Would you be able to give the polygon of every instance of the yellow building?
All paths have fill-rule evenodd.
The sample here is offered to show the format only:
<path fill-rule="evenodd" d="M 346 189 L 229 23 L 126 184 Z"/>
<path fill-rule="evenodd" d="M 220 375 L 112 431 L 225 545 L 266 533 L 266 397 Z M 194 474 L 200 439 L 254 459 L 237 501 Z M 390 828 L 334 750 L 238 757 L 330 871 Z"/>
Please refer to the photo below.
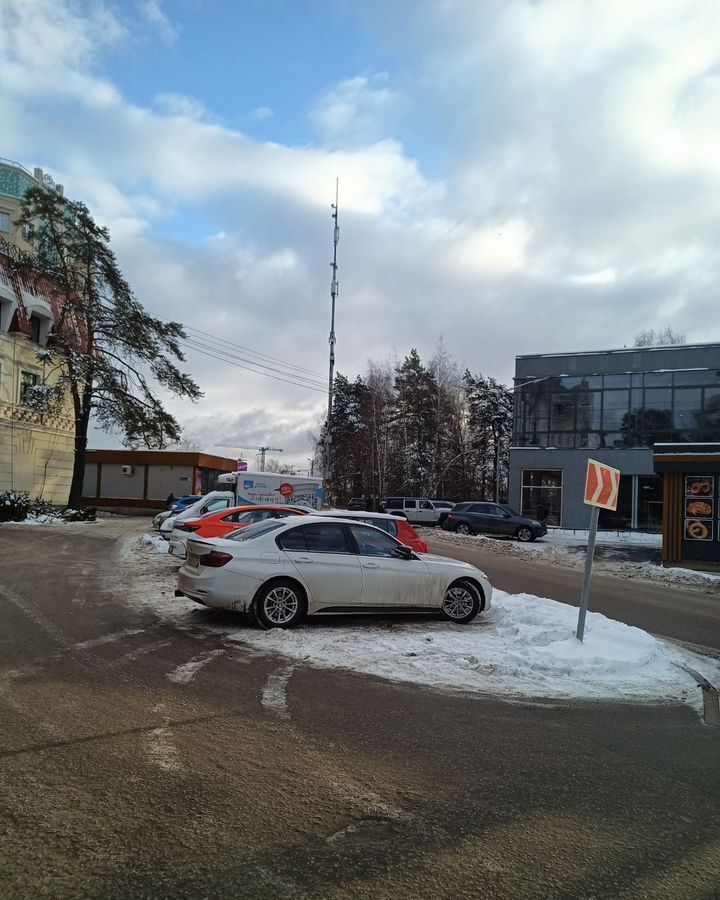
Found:
<path fill-rule="evenodd" d="M 36 168 L 33 175 L 19 164 L 0 158 L 0 491 L 8 490 L 21 491 L 62 505 L 67 502 L 72 476 L 74 452 L 74 420 L 71 407 L 66 402 L 60 410 L 43 411 L 35 387 L 56 385 L 59 373 L 51 362 L 44 358 L 58 306 L 47 286 L 21 277 L 14 266 L 14 249 L 31 250 L 21 230 L 15 224 L 24 192 L 31 186 L 43 186 L 62 191 L 62 186 L 56 186 Z"/>

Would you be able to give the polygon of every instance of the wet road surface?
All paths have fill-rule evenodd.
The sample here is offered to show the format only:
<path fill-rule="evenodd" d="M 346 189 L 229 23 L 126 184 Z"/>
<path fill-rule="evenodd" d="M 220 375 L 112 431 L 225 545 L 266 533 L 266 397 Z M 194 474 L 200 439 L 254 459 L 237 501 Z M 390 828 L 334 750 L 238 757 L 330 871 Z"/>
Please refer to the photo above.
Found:
<path fill-rule="evenodd" d="M 707 728 L 689 708 L 508 703 L 387 682 L 340 671 L 316 669 L 226 641 L 226 631 L 246 627 L 235 616 L 182 605 L 180 617 L 161 615 L 153 605 L 155 583 L 172 562 L 135 544 L 143 522 L 111 518 L 98 526 L 1 529 L 0 541 L 5 564 L 0 590 L 0 894 L 4 900 L 24 898 L 355 898 L 704 898 L 717 896 L 720 871 L 720 730 Z"/>

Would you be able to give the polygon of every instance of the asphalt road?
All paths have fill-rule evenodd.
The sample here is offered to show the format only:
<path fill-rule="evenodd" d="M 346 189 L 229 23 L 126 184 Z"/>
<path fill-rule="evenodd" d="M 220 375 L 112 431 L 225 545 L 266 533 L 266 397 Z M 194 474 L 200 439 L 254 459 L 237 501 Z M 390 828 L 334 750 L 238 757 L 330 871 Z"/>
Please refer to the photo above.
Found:
<path fill-rule="evenodd" d="M 181 623 L 157 614 L 155 586 L 171 560 L 136 546 L 137 521 L 113 519 L 94 526 L 0 529 L 4 565 L 0 590 L 0 886 L 2 900 L 169 898 L 374 898 L 513 898 L 690 900 L 717 897 L 720 881 L 720 729 L 708 729 L 688 708 L 510 703 L 399 685 L 340 671 L 314 669 L 226 641 L 227 630 L 242 627 L 236 617 L 184 605 Z"/>
<path fill-rule="evenodd" d="M 644 629 L 654 634 L 720 651 L 720 595 L 707 593 L 637 578 L 622 577 L 595 572 L 592 578 L 590 608 L 612 618 Z M 577 606 L 581 592 L 583 573 L 579 570 L 513 556 L 456 544 L 426 535 L 431 551 L 472 563 L 485 571 L 494 586 L 511 593 L 529 593 Z"/>

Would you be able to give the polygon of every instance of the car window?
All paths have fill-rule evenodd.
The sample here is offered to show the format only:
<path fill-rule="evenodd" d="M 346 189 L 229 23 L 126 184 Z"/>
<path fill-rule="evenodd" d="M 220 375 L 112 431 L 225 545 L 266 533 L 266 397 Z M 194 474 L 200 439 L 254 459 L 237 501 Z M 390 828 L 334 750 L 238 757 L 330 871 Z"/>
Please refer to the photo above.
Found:
<path fill-rule="evenodd" d="M 404 503 L 404 507 L 410 509 L 415 509 L 416 507 L 416 501 L 414 500 L 405 500 Z"/>
<path fill-rule="evenodd" d="M 426 500 L 422 501 L 420 501 L 419 507 L 424 510 L 431 510 L 434 508 L 431 502 Z"/>
<path fill-rule="evenodd" d="M 252 510 L 239 510 L 222 518 L 222 521 L 228 523 L 234 523 L 253 524 L 263 520 L 267 516 L 258 517 L 258 511 Z"/>
<path fill-rule="evenodd" d="M 344 531 L 342 526 L 337 523 L 330 523 L 324 524 L 315 523 L 294 529 L 281 536 L 281 546 L 287 550 L 304 550 L 308 552 L 329 553 L 349 553 Z"/>
<path fill-rule="evenodd" d="M 252 540 L 265 534 L 269 533 L 282 527 L 283 523 L 275 520 L 267 520 L 241 529 L 226 536 L 228 540 L 239 541 Z"/>
<path fill-rule="evenodd" d="M 391 498 L 386 501 L 386 507 L 397 508 L 402 508 L 403 503 L 401 498 Z"/>
<path fill-rule="evenodd" d="M 381 520 L 377 523 L 378 527 L 382 527 L 386 532 L 392 536 L 397 536 L 398 532 L 398 526 L 396 521 L 388 519 L 389 520 Z"/>
<path fill-rule="evenodd" d="M 295 528 L 284 533 L 278 536 L 277 542 L 281 549 L 292 551 L 308 551 L 303 529 L 299 528 Z"/>
<path fill-rule="evenodd" d="M 351 528 L 352 533 L 357 543 L 360 554 L 364 556 L 391 557 L 395 555 L 393 551 L 397 548 L 398 542 L 388 535 L 373 528 L 363 525 L 352 525 Z"/>
<path fill-rule="evenodd" d="M 229 500 L 225 499 L 216 499 L 211 501 L 206 508 L 207 512 L 219 511 L 228 507 L 229 505 Z"/>
<path fill-rule="evenodd" d="M 487 514 L 492 516 L 499 517 L 504 517 L 504 510 L 499 506 L 495 504 L 487 504 Z"/>

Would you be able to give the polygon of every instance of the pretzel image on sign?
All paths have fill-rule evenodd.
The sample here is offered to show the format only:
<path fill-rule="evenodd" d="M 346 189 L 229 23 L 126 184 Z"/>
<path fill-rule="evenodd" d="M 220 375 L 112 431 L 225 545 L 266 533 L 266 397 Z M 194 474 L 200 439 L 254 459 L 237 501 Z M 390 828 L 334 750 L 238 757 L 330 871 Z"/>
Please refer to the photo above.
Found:
<path fill-rule="evenodd" d="M 613 511 L 617 509 L 620 480 L 620 471 L 595 460 L 589 459 L 586 478 L 584 502 L 589 505 Z"/>

